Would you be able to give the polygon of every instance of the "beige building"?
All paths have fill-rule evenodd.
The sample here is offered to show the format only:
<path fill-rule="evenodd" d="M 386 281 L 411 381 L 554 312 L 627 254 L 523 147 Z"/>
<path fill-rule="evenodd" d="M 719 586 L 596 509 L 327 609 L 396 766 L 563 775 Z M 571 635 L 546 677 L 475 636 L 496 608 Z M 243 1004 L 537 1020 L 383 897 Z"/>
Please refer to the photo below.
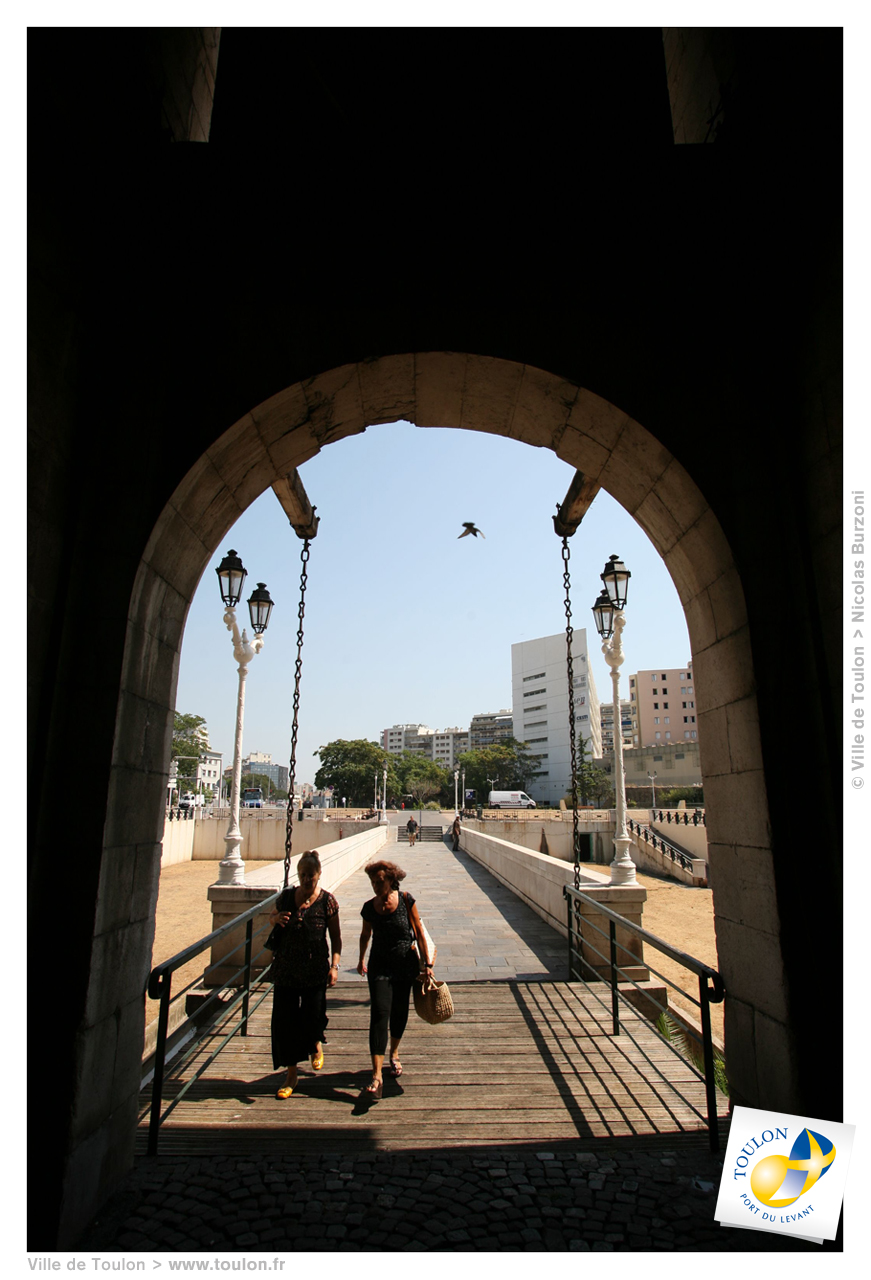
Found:
<path fill-rule="evenodd" d="M 469 750 L 475 750 L 490 746 L 514 736 L 514 718 L 511 710 L 501 709 L 495 713 L 481 713 L 473 716 L 469 727 Z"/>
<path fill-rule="evenodd" d="M 601 702 L 600 706 L 601 752 L 603 754 L 613 751 L 614 741 L 614 709 L 613 702 Z M 634 728 L 633 705 L 630 699 L 621 699 L 621 720 L 623 735 L 623 743 L 625 747 L 631 747 L 638 744 L 633 740 Z"/>
<path fill-rule="evenodd" d="M 439 731 L 420 724 L 396 725 L 381 731 L 381 746 L 390 753 L 398 755 L 407 750 L 434 760 L 448 768 L 452 769 L 461 753 L 469 750 L 470 735 L 468 730 L 452 727 Z"/>
<path fill-rule="evenodd" d="M 635 748 L 624 748 L 624 774 L 627 787 L 647 787 L 651 785 L 649 775 L 655 774 L 656 789 L 695 786 L 702 786 L 698 741 L 686 741 Z M 613 752 L 608 752 L 600 758 L 592 760 L 594 765 L 602 769 L 613 778 L 614 772 Z"/>
<path fill-rule="evenodd" d="M 629 684 L 632 718 L 632 745 L 637 748 L 674 742 L 696 742 L 698 729 L 692 666 L 691 662 L 681 668 L 671 669 L 658 668 L 652 671 L 641 671 L 629 677 Z"/>

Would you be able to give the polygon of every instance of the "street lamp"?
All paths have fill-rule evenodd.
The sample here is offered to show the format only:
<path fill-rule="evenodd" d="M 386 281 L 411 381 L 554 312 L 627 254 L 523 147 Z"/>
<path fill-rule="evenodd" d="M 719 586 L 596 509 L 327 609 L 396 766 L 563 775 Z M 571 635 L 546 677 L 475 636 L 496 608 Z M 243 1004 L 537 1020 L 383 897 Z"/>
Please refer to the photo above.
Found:
<path fill-rule="evenodd" d="M 454 773 L 455 802 L 455 813 L 459 813 L 458 806 L 458 792 L 459 774 L 459 770 L 455 768 Z"/>
<path fill-rule="evenodd" d="M 388 770 L 386 760 L 383 766 L 382 807 L 382 816 L 379 825 L 387 825 L 388 821 L 387 812 L 387 802 L 386 798 L 387 792 L 387 776 Z"/>
<path fill-rule="evenodd" d="M 592 608 L 597 630 L 603 642 L 602 651 L 612 675 L 614 710 L 614 739 L 616 818 L 614 843 L 615 855 L 610 867 L 612 885 L 636 885 L 636 869 L 628 851 L 632 842 L 626 827 L 626 804 L 623 759 L 622 726 L 620 718 L 619 669 L 623 662 L 622 634 L 625 624 L 623 610 L 626 603 L 630 573 L 616 555 L 612 554 L 601 576 L 605 586 Z"/>
<path fill-rule="evenodd" d="M 461 790 L 463 801 L 463 810 L 465 813 L 466 803 L 466 772 L 464 767 L 461 772 L 462 786 Z"/>
<path fill-rule="evenodd" d="M 652 808 L 655 809 L 655 780 L 658 775 L 656 771 L 651 774 L 649 771 L 647 775 L 651 782 L 652 790 Z"/>
<path fill-rule="evenodd" d="M 233 637 L 233 655 L 238 664 L 238 684 L 233 765 L 230 804 L 230 821 L 224 838 L 226 847 L 225 857 L 219 865 L 219 884 L 245 885 L 245 868 L 240 853 L 242 838 L 239 822 L 242 736 L 244 709 L 244 690 L 248 663 L 262 649 L 264 636 L 274 604 L 264 583 L 259 583 L 247 602 L 254 639 L 250 641 L 244 628 L 240 634 L 236 620 L 235 608 L 241 598 L 246 572 L 235 550 L 230 549 L 216 570 L 225 611 L 223 621 Z"/>

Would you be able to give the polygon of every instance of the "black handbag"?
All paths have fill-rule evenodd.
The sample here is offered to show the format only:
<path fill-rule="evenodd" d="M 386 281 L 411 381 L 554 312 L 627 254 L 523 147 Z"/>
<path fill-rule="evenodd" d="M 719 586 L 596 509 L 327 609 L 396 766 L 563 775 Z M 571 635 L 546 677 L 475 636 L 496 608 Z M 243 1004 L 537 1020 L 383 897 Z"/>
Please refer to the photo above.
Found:
<path fill-rule="evenodd" d="M 280 947 L 282 937 L 285 931 L 285 927 L 277 924 L 272 927 L 263 947 L 276 953 Z M 286 909 L 286 905 L 283 905 L 283 899 L 288 890 L 284 889 L 276 902 L 275 910 L 281 911 Z"/>

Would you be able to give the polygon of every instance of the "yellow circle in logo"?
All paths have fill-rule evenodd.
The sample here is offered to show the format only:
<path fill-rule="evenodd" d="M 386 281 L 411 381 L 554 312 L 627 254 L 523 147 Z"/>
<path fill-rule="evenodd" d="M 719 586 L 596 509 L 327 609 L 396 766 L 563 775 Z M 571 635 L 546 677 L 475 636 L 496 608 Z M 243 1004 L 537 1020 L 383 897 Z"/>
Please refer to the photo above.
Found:
<path fill-rule="evenodd" d="M 791 1198 L 777 1200 L 772 1198 L 782 1185 L 789 1167 L 789 1158 L 784 1155 L 773 1154 L 760 1160 L 751 1171 L 751 1187 L 753 1192 L 762 1203 L 774 1207 L 780 1207 L 791 1203 Z"/>

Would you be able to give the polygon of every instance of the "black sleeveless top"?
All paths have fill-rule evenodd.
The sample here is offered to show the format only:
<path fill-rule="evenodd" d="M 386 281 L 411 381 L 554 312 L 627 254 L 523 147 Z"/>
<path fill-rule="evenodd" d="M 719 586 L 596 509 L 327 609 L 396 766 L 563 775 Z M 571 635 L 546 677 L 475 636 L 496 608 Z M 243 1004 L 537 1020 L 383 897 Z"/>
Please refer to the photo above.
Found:
<path fill-rule="evenodd" d="M 418 973 L 419 963 L 416 955 L 411 949 L 415 936 L 409 913 L 415 902 L 414 897 L 399 890 L 399 902 L 395 911 L 386 915 L 378 913 L 374 906 L 374 899 L 366 902 L 361 911 L 361 917 L 372 926 L 372 946 L 367 968 L 368 974 L 375 977 L 408 978 Z"/>

